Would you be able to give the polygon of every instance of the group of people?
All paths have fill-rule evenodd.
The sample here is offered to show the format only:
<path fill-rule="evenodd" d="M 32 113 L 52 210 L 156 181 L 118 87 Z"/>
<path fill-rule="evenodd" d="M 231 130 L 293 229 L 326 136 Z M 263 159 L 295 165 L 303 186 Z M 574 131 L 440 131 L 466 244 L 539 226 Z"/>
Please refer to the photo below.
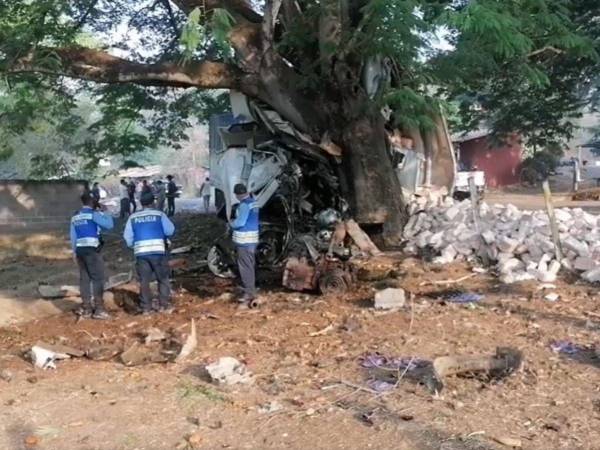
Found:
<path fill-rule="evenodd" d="M 134 212 L 129 216 L 123 232 L 123 237 L 128 247 L 132 248 L 135 256 L 137 277 L 140 283 L 140 314 L 150 314 L 155 311 L 170 313 L 173 309 L 170 299 L 169 269 L 167 253 L 168 239 L 175 233 L 175 226 L 165 213 L 155 209 L 155 197 L 150 191 L 140 195 L 141 210 Z M 71 218 L 70 233 L 73 256 L 79 268 L 82 305 L 77 314 L 83 318 L 108 319 L 109 315 L 104 308 L 103 296 L 104 286 L 104 265 L 101 253 L 103 243 L 101 230 L 111 230 L 114 226 L 113 217 L 94 208 L 94 197 L 85 191 L 81 196 L 82 208 Z M 152 295 L 149 283 L 154 279 L 158 281 L 159 289 L 159 302 L 155 308 L 152 304 Z"/>
<path fill-rule="evenodd" d="M 139 313 L 145 315 L 155 312 L 171 313 L 173 309 L 170 292 L 170 271 L 168 263 L 168 242 L 175 232 L 175 226 L 169 218 L 157 205 L 155 194 L 147 189 L 140 194 L 141 209 L 130 214 L 125 225 L 123 237 L 128 247 L 133 249 L 137 274 L 140 285 L 140 296 Z M 110 230 L 115 227 L 113 217 L 98 209 L 94 195 L 87 190 L 81 196 L 82 208 L 71 218 L 70 233 L 73 257 L 79 268 L 82 305 L 77 312 L 80 317 L 102 320 L 111 318 L 105 309 L 103 300 L 104 282 L 104 265 L 101 253 L 103 243 L 101 230 Z M 243 287 L 243 295 L 239 298 L 240 308 L 246 308 L 253 303 L 256 296 L 255 279 L 255 254 L 259 239 L 259 208 L 243 183 L 234 186 L 234 192 L 239 202 L 236 219 L 228 223 L 233 232 L 233 241 L 237 248 L 237 260 L 239 272 Z M 153 305 L 150 284 L 154 279 L 158 282 L 159 296 L 157 305 Z"/>
<path fill-rule="evenodd" d="M 172 217 L 175 213 L 175 199 L 178 195 L 178 188 L 172 175 L 168 175 L 166 184 L 160 179 L 150 183 L 146 180 L 142 180 L 140 188 L 140 202 L 142 196 L 152 195 L 156 201 L 156 208 L 160 211 L 165 211 L 165 200 L 167 204 L 167 216 Z M 138 185 L 131 179 L 127 181 L 121 178 L 119 187 L 120 209 L 120 218 L 125 219 L 131 214 L 137 211 L 136 195 L 138 190 Z"/>

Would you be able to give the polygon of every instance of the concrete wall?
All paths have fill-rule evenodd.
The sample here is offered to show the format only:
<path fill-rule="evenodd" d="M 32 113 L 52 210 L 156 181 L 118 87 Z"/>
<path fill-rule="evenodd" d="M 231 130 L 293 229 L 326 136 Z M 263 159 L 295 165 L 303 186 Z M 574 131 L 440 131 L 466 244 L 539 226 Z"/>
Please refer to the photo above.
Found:
<path fill-rule="evenodd" d="M 498 147 L 494 146 L 487 137 L 483 137 L 460 143 L 460 161 L 464 163 L 469 167 L 476 166 L 478 170 L 484 171 L 486 178 L 486 186 L 494 188 L 515 184 L 519 182 L 519 172 L 522 160 L 522 147 L 517 137 L 515 137 L 505 144 Z"/>
<path fill-rule="evenodd" d="M 80 197 L 84 185 L 82 181 L 42 181 L 20 180 L 0 180 L 0 231 L 4 232 L 33 231 L 37 232 L 55 230 L 67 227 L 71 216 L 81 206 Z"/>

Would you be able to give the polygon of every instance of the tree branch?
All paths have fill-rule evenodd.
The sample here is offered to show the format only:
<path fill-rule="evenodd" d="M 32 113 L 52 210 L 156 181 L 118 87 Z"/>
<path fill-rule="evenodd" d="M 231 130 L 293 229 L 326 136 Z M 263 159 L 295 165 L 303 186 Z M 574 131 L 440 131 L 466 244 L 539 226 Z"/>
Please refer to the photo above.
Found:
<path fill-rule="evenodd" d="M 529 57 L 533 57 L 543 53 L 550 52 L 556 54 L 561 54 L 565 53 L 564 51 L 552 46 L 546 46 L 544 47 L 539 49 L 531 52 L 526 56 Z"/>
<path fill-rule="evenodd" d="M 282 5 L 282 0 L 267 0 L 265 7 L 265 12 L 263 24 L 263 35 L 269 47 L 272 47 L 273 43 L 274 32 L 279 11 Z"/>
<path fill-rule="evenodd" d="M 169 20 L 174 32 L 174 35 L 178 38 L 180 34 L 180 30 L 179 27 L 169 0 L 161 0 L 163 5 L 167 11 L 169 16 Z"/>
<path fill-rule="evenodd" d="M 199 7 L 203 13 L 207 13 L 215 9 L 221 8 L 226 10 L 236 18 L 242 18 L 250 22 L 257 23 L 261 23 L 263 19 L 261 15 L 254 10 L 249 0 L 171 0 L 181 9 L 187 13 L 191 12 L 194 8 Z"/>
<path fill-rule="evenodd" d="M 31 54 L 18 60 L 7 72 L 12 73 L 34 72 L 66 76 L 98 82 L 113 83 L 134 83 L 146 85 L 184 87 L 194 87 L 206 89 L 229 88 L 236 89 L 246 92 L 252 92 L 250 78 L 234 66 L 223 63 L 207 61 L 189 63 L 181 66 L 168 62 L 152 64 L 144 64 L 131 61 L 111 55 L 103 51 L 80 47 L 72 47 L 61 49 L 44 49 L 46 58 L 40 58 L 40 54 Z M 58 57 L 59 64 L 49 58 Z"/>

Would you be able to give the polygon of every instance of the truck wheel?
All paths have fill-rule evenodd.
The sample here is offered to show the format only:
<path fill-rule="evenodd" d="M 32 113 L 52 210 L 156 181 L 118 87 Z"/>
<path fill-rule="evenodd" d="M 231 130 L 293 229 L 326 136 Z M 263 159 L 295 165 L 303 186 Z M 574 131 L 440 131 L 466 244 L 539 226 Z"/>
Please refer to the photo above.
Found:
<path fill-rule="evenodd" d="M 215 276 L 228 279 L 235 278 L 235 273 L 231 269 L 225 262 L 225 260 L 222 254 L 222 250 L 217 246 L 212 246 L 209 250 L 207 257 L 207 264 L 209 269 Z"/>

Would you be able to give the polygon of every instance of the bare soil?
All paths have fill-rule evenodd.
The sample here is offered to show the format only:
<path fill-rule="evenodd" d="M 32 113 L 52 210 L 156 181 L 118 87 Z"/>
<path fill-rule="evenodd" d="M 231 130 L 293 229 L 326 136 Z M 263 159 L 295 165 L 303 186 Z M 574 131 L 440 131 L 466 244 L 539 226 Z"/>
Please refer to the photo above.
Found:
<path fill-rule="evenodd" d="M 197 271 L 174 278 L 176 313 L 170 316 L 138 317 L 115 308 L 113 321 L 79 321 L 69 313 L 0 329 L 0 369 L 12 373 L 12 381 L 0 380 L 0 449 L 158 450 L 179 448 L 228 449 L 493 449 L 510 448 L 497 442 L 510 438 L 520 440 L 523 449 L 600 449 L 600 362 L 594 350 L 600 328 L 600 307 L 596 288 L 567 277 L 557 283 L 558 302 L 548 302 L 535 283 L 504 286 L 491 274 L 477 274 L 457 284 L 431 284 L 435 281 L 455 280 L 472 273 L 470 267 L 459 265 L 438 268 L 409 258 L 392 263 L 401 286 L 412 294 L 405 308 L 393 313 L 372 310 L 373 282 L 360 281 L 349 294 L 320 296 L 283 291 L 275 283 L 263 281 L 263 305 L 259 311 L 239 312 L 225 294 L 234 291 L 234 284 Z M 476 377 L 453 377 L 445 380 L 445 389 L 436 397 L 424 387 L 404 379 L 393 392 L 377 395 L 366 391 L 366 376 L 356 360 L 366 352 L 431 359 L 441 355 L 494 353 L 498 345 L 521 349 L 526 357 L 522 370 L 500 381 Z M 85 358 L 59 361 L 57 371 L 35 370 L 24 354 L 36 341 L 59 342 L 84 349 L 103 344 L 127 347 L 150 327 L 188 332 L 192 317 L 198 325 L 198 349 L 186 362 L 126 367 L 117 359 L 96 362 Z M 223 356 L 232 356 L 246 363 L 256 381 L 250 386 L 215 386 L 204 377 L 203 366 Z M 186 220 L 178 242 L 195 239 L 200 252 L 189 256 L 191 264 L 200 257 L 211 237 L 221 231 L 217 223 L 201 217 Z M 437 301 L 450 289 L 485 294 L 482 303 L 458 305 Z M 548 344 L 553 340 L 566 340 L 590 348 L 573 355 L 554 354 Z M 270 414 L 260 408 L 274 401 L 283 408 Z M 109 257 L 126 257 L 115 250 Z"/>

